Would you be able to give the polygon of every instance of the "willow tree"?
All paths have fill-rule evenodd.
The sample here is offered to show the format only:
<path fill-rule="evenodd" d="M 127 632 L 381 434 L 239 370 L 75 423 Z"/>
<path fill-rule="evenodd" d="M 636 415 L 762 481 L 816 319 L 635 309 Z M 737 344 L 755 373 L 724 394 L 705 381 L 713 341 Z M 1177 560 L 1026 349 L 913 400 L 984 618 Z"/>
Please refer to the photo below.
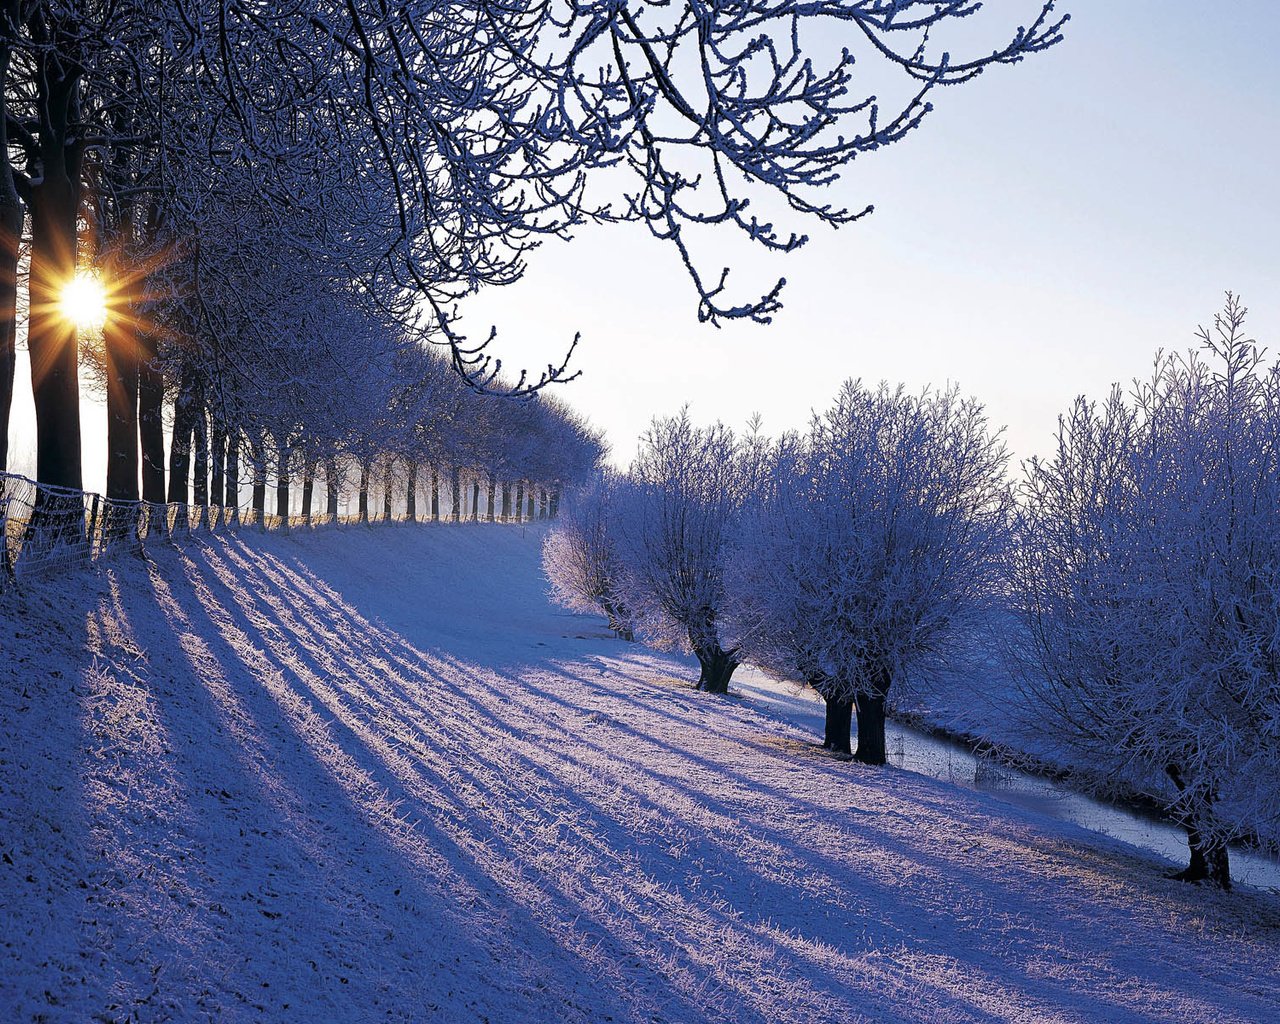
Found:
<path fill-rule="evenodd" d="M 1245 309 L 1232 295 L 1213 329 L 1201 331 L 1202 351 L 1158 356 L 1152 376 L 1095 404 L 1081 398 L 1061 420 L 1053 455 L 1029 463 L 1015 566 L 1019 600 L 1030 638 L 1019 667 L 1046 742 L 1075 766 L 1082 781 L 1106 793 L 1137 791 L 1164 806 L 1187 833 L 1191 862 L 1177 877 L 1229 887 L 1229 841 L 1246 835 L 1280 839 L 1280 661 L 1280 366 L 1266 365 L 1243 329 Z"/>
<path fill-rule="evenodd" d="M 847 381 L 828 410 L 813 418 L 808 435 L 794 446 L 794 454 L 774 459 L 772 471 L 738 544 L 740 602 L 753 606 L 742 640 L 747 652 L 812 684 L 828 700 L 828 746 L 849 752 L 850 708 L 857 712 L 857 760 L 884 764 L 886 703 L 914 677 L 943 665 L 999 594 L 1011 523 L 1012 497 L 1004 475 L 1008 456 L 998 432 L 989 427 L 981 405 L 951 389 L 912 395 L 901 388 Z"/>
<path fill-rule="evenodd" d="M 643 636 L 660 646 L 689 649 L 697 658 L 701 669 L 697 689 L 726 694 L 731 676 L 741 661 L 740 652 L 724 632 L 727 606 L 726 572 L 736 517 L 753 484 L 744 466 L 742 444 L 733 431 L 721 424 L 700 428 L 691 423 L 687 408 L 675 417 L 656 419 L 641 440 L 641 447 L 630 469 L 629 481 L 616 495 L 617 552 L 622 566 L 618 598 L 631 612 Z"/>

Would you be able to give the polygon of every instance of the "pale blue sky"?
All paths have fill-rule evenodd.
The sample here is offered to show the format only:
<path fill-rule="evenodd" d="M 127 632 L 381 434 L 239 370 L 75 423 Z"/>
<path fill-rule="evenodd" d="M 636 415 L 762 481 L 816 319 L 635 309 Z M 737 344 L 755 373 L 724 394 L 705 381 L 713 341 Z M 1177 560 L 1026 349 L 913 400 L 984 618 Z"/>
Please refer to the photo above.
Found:
<path fill-rule="evenodd" d="M 857 162 L 838 191 L 849 205 L 876 204 L 874 216 L 838 231 L 819 230 L 806 250 L 777 262 L 787 278 L 786 307 L 769 328 L 746 324 L 720 330 L 696 323 L 694 298 L 673 255 L 636 229 L 600 229 L 535 254 L 522 284 L 475 298 L 468 310 L 474 335 L 496 320 L 507 365 L 543 366 L 576 329 L 584 334 L 576 364 L 584 376 L 560 392 L 608 432 L 620 464 L 630 461 L 637 436 L 653 413 L 667 413 L 690 401 L 695 418 L 740 424 L 758 410 L 770 432 L 803 425 L 812 407 L 826 405 L 845 376 L 904 381 L 913 387 L 953 380 L 983 400 L 1019 458 L 1048 450 L 1057 416 L 1076 394 L 1103 395 L 1111 382 L 1145 374 L 1156 349 L 1190 346 L 1196 325 L 1210 321 L 1228 287 L 1244 295 L 1254 336 L 1280 354 L 1280 66 L 1273 51 L 1280 34 L 1280 4 L 1266 0 L 1208 3 L 1183 0 L 1073 0 L 1066 42 L 1048 53 L 935 96 L 936 112 L 909 139 Z M 1026 6 L 993 0 L 992 11 Z"/>
<path fill-rule="evenodd" d="M 618 463 L 628 463 L 647 420 L 689 401 L 695 418 L 740 424 L 758 410 L 770 432 L 803 425 L 812 407 L 826 405 L 843 377 L 885 378 L 915 387 L 953 380 L 985 402 L 1019 458 L 1047 450 L 1057 416 L 1078 393 L 1102 396 L 1111 382 L 1145 374 L 1156 349 L 1189 346 L 1196 325 L 1210 321 L 1228 287 L 1244 295 L 1254 336 L 1280 354 L 1280 66 L 1273 53 L 1280 31 L 1280 4 L 1270 0 L 1070 0 L 1067 40 L 1052 51 L 935 96 L 936 112 L 907 140 L 858 161 L 838 194 L 849 205 L 877 204 L 874 216 L 839 231 L 819 230 L 805 251 L 764 262 L 726 236 L 724 258 L 758 281 L 782 272 L 789 280 L 784 309 L 772 326 L 736 325 L 720 330 L 696 322 L 694 296 L 673 253 L 636 228 L 601 228 L 535 253 L 523 283 L 476 297 L 466 308 L 470 333 L 481 337 L 495 320 L 502 332 L 496 349 L 508 365 L 545 366 L 577 330 L 584 334 L 576 364 L 584 376 L 558 392 L 608 432 Z M 13 468 L 28 472 L 34 456 L 26 362 L 21 363 L 15 406 Z M 85 409 L 85 481 L 91 489 L 103 486 L 105 419 L 100 406 Z M 991 0 L 989 14 L 1021 15 L 1027 3 Z"/>

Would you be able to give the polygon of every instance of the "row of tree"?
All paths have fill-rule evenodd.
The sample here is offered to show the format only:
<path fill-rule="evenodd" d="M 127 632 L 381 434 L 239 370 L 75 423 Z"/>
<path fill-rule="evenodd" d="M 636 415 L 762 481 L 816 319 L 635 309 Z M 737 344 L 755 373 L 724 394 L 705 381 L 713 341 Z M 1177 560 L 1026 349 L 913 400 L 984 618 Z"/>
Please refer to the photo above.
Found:
<path fill-rule="evenodd" d="M 1009 480 L 1007 451 L 978 404 L 953 390 L 918 393 L 849 381 L 806 432 L 767 442 L 754 430 L 740 438 L 723 426 L 696 428 L 686 414 L 653 422 L 629 475 L 605 475 L 574 496 L 561 523 L 545 542 L 544 562 L 558 600 L 572 608 L 603 612 L 618 633 L 693 651 L 701 666 L 700 689 L 724 693 L 735 666 L 744 661 L 813 686 L 827 701 L 826 747 L 847 753 L 856 712 L 858 761 L 884 764 L 886 703 L 908 682 L 941 670 L 978 640 L 1006 659 L 1030 700 L 1043 748 L 1082 768 L 1081 780 L 1100 790 L 1138 792 L 1161 803 L 1187 831 L 1192 861 L 1182 877 L 1229 887 L 1228 843 L 1247 834 L 1280 840 L 1280 364 L 1265 367 L 1256 345 L 1242 334 L 1245 309 L 1231 296 L 1199 353 L 1158 356 L 1153 377 L 1096 405 L 1082 398 L 1060 422 L 1054 456 L 1028 462 L 1019 481 Z"/>
<path fill-rule="evenodd" d="M 1029 19 L 964 61 L 940 48 L 938 39 L 981 5 L 916 1 L 795 4 L 765 0 L 726 6 L 550 0 L 497 7 L 482 0 L 306 0 L 264 5 L 225 0 L 0 0 L 0 471 L 5 470 L 17 340 L 24 331 L 31 358 L 39 482 L 81 490 L 79 386 L 82 340 L 59 306 L 76 269 L 92 265 L 111 293 L 98 359 L 107 394 L 108 496 L 124 502 L 182 496 L 185 459 L 201 457 L 207 432 L 212 465 L 239 443 L 315 459 L 340 448 L 361 462 L 402 442 L 379 434 L 387 423 L 410 424 L 426 389 L 420 346 L 439 343 L 471 387 L 525 392 L 566 376 L 564 364 L 502 383 L 500 365 L 456 329 L 456 302 L 483 285 L 513 282 L 535 244 L 589 222 L 636 221 L 674 245 L 695 286 L 702 318 L 770 318 L 781 282 L 754 300 L 730 301 L 723 273 L 708 272 L 693 253 L 693 238 L 721 226 L 771 250 L 791 250 L 804 242 L 747 212 L 751 199 L 764 195 L 814 221 L 838 224 L 856 217 L 827 203 L 821 194 L 853 157 L 891 144 L 921 123 L 935 87 L 965 82 L 992 65 L 1014 63 L 1059 41 L 1063 23 L 1042 0 L 1027 0 Z M 879 61 L 885 101 L 852 93 L 855 59 Z M 176 461 L 165 486 L 165 420 L 174 423 Z"/>
<path fill-rule="evenodd" d="M 167 474 L 143 472 L 143 500 L 207 508 L 246 509 L 242 519 L 260 522 L 270 513 L 287 523 L 291 515 L 308 522 L 337 519 L 341 505 L 354 498 L 356 518 L 363 523 L 377 518 L 502 520 L 554 516 L 562 488 L 589 479 L 606 449 L 601 435 L 565 404 L 541 392 L 510 401 L 497 401 L 470 388 L 438 351 L 413 348 L 388 352 L 385 361 L 344 368 L 345 403 L 321 401 L 328 391 L 321 388 L 290 395 L 282 384 L 278 403 L 256 402 L 230 428 L 206 402 L 204 387 L 176 396 Z"/>

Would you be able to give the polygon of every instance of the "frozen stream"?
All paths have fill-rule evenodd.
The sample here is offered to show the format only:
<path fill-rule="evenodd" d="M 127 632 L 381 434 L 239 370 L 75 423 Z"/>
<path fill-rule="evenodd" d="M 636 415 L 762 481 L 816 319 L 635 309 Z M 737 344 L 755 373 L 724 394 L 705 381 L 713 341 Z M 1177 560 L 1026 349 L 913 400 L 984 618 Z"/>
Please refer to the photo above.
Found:
<path fill-rule="evenodd" d="M 994 795 L 1004 801 L 1070 822 L 1158 854 L 1178 866 L 1184 866 L 1188 855 L 1185 833 L 1159 819 L 1090 798 L 1062 783 L 978 759 L 962 745 L 889 721 L 886 732 L 888 759 L 895 766 Z M 744 665 L 734 677 L 734 689 L 740 689 L 756 707 L 823 735 L 824 705 L 816 694 L 776 682 Z M 1280 862 L 1257 852 L 1235 847 L 1230 851 L 1233 881 L 1280 891 Z"/>

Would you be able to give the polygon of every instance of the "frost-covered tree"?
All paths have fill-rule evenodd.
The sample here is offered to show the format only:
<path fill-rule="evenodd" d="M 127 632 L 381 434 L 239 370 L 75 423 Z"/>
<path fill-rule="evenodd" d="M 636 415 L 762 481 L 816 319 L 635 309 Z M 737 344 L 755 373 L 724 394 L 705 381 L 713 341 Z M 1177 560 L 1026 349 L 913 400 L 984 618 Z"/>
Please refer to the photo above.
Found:
<path fill-rule="evenodd" d="M 952 389 L 915 395 L 883 384 L 873 390 L 853 380 L 844 384 L 831 408 L 813 420 L 807 437 L 783 441 L 740 533 L 734 581 L 736 630 L 748 658 L 815 686 L 828 702 L 827 746 L 848 753 L 852 709 L 857 709 L 858 761 L 885 763 L 885 706 L 895 686 L 940 665 L 995 591 L 1011 515 L 1011 496 L 1005 477 L 1007 454 L 998 434 L 989 428 L 981 405 Z"/>
<path fill-rule="evenodd" d="M 784 435 L 766 456 L 759 485 L 746 503 L 734 540 L 734 556 L 729 563 L 730 630 L 748 661 L 779 679 L 804 681 L 824 697 L 826 708 L 823 747 L 849 754 L 853 702 L 823 669 L 823 634 L 813 627 L 824 609 L 821 583 L 810 575 L 813 554 L 808 548 L 814 533 L 815 480 L 810 469 L 813 453 L 812 439 L 797 434 Z"/>
<path fill-rule="evenodd" d="M 548 533 L 543 545 L 542 562 L 556 603 L 570 610 L 604 614 L 610 629 L 627 641 L 634 640 L 633 616 L 621 593 L 622 566 L 617 551 L 617 503 L 626 483 L 616 473 L 606 470 L 586 485 L 569 495 L 555 528 Z"/>
<path fill-rule="evenodd" d="M 752 206 L 761 196 L 811 222 L 844 223 L 862 214 L 833 207 L 824 191 L 853 161 L 902 138 L 926 117 L 934 89 L 966 82 L 989 67 L 1017 62 L 1058 42 L 1064 21 L 1042 0 L 1025 0 L 1024 27 L 1000 26 L 967 57 L 947 36 L 984 5 L 914 0 L 794 3 L 760 0 L 734 5 L 592 2 L 495 5 L 478 0 L 405 0 L 392 7 L 369 0 L 314 0 L 280 5 L 129 0 L 115 3 L 0 3 L 0 421 L 7 409 L 16 257 L 24 209 L 31 223 L 29 346 L 41 371 L 34 379 L 38 477 L 49 483 L 79 487 L 77 348 L 71 327 L 53 314 L 59 292 L 83 257 L 77 216 L 105 225 L 122 253 L 169 251 L 174 260 L 236 266 L 236 254 L 203 245 L 206 225 L 236 219 L 237 203 L 254 206 L 268 225 L 261 240 L 287 232 L 290 219 L 318 226 L 316 255 L 368 291 L 408 329 L 418 311 L 427 309 L 456 366 L 477 386 L 498 386 L 499 364 L 453 330 L 457 302 L 482 286 L 516 281 L 535 245 L 590 221 L 638 221 L 673 245 L 695 284 L 700 317 L 768 319 L 777 308 L 780 283 L 755 299 L 730 300 L 724 274 L 698 257 L 696 235 L 721 226 L 773 251 L 791 251 L 805 242 L 803 232 L 775 226 Z M 131 494 L 132 391 L 138 370 L 145 490 L 159 501 L 163 460 L 156 453 L 159 381 L 148 369 L 151 339 L 113 330 L 108 346 L 115 379 L 113 492 Z M 565 375 L 562 364 L 515 386 L 535 388 Z M 587 188 L 600 169 L 615 187 L 596 198 Z M 867 64 L 884 72 L 874 82 L 854 82 Z"/>
<path fill-rule="evenodd" d="M 1065 19 L 1053 16 L 1054 4 L 1033 0 L 1022 5 L 1020 27 L 991 27 L 991 35 L 972 49 L 950 34 L 985 5 L 927 0 L 839 0 L 797 4 L 784 0 L 748 0 L 735 4 L 643 3 L 587 0 L 564 7 L 564 64 L 548 63 L 555 104 L 582 138 L 630 170 L 625 207 L 614 215 L 644 223 L 654 235 L 675 247 L 697 291 L 699 319 L 749 318 L 766 323 L 780 307 L 781 280 L 760 296 L 741 301 L 730 298 L 726 271 L 699 256 L 699 234 L 721 227 L 773 252 L 791 252 L 803 245 L 812 222 L 840 225 L 856 220 L 871 209 L 851 210 L 832 205 L 826 189 L 857 159 L 900 140 L 928 115 L 935 88 L 960 84 L 996 65 L 1015 63 L 1058 42 Z M 791 231 L 756 209 L 762 201 L 802 215 L 803 230 Z"/>
<path fill-rule="evenodd" d="M 740 662 L 736 647 L 726 641 L 722 622 L 726 604 L 725 571 L 735 519 L 750 485 L 741 442 L 730 429 L 719 423 L 702 429 L 692 425 L 687 408 L 675 417 L 654 420 L 630 469 L 629 486 L 618 495 L 618 548 L 624 569 L 621 597 L 634 614 L 643 637 L 659 646 L 691 649 L 701 667 L 698 689 L 716 693 L 726 693 L 730 677 Z"/>
<path fill-rule="evenodd" d="M 1100 407 L 1080 398 L 1060 423 L 1054 456 L 1028 464 L 1015 575 L 1032 642 L 1019 667 L 1049 741 L 1063 747 L 1099 790 L 1134 789 L 1160 802 L 1187 831 L 1191 863 L 1178 877 L 1229 887 L 1228 842 L 1246 832 L 1277 838 L 1280 827 L 1280 368 L 1263 366 L 1255 344 L 1243 336 L 1244 308 L 1230 295 L 1213 331 L 1200 330 L 1203 354 L 1159 355 L 1153 376 L 1127 394 L 1117 387 Z"/>

